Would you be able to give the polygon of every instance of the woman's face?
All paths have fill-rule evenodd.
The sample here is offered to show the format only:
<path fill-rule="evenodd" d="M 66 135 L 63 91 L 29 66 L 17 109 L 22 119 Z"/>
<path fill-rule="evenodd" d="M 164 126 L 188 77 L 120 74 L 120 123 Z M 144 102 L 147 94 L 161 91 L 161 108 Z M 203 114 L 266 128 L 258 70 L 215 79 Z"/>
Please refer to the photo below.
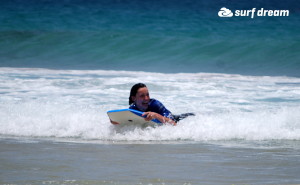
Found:
<path fill-rule="evenodd" d="M 132 96 L 132 99 L 136 104 L 139 110 L 144 111 L 146 111 L 148 107 L 148 102 L 149 104 L 150 98 L 149 93 L 147 87 L 142 87 L 144 88 L 139 88 L 136 94 L 136 96 Z"/>

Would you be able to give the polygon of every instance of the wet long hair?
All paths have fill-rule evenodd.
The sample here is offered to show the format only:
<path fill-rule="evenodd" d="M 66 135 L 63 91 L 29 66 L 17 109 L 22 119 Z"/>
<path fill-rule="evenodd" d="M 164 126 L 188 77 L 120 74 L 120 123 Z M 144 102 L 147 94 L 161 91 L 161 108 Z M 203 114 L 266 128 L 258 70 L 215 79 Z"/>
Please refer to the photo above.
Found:
<path fill-rule="evenodd" d="M 132 96 L 136 96 L 137 92 L 140 88 L 146 87 L 146 85 L 142 83 L 138 83 L 134 85 L 133 85 L 130 92 L 129 101 L 129 105 L 131 105 L 133 103 L 135 102 L 132 100 Z"/>

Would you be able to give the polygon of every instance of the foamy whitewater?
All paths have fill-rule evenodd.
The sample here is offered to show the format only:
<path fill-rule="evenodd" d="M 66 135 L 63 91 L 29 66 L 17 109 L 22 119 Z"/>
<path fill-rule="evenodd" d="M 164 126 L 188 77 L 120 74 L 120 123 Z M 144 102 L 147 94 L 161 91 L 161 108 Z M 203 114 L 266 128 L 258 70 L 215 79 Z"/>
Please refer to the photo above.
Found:
<path fill-rule="evenodd" d="M 248 76 L 224 74 L 202 73 L 184 73 L 170 74 L 143 72 L 92 70 L 58 70 L 19 68 L 0 68 L 0 133 L 2 138 L 11 137 L 30 137 L 65 138 L 81 140 L 116 141 L 185 141 L 246 140 L 300 140 L 300 78 L 280 76 Z M 150 97 L 158 99 L 174 114 L 189 112 L 194 112 L 197 116 L 188 118 L 179 122 L 178 126 L 164 126 L 153 128 L 125 128 L 119 129 L 111 124 L 106 113 L 109 110 L 127 108 L 129 92 L 132 85 L 139 82 L 143 82 L 149 87 Z"/>

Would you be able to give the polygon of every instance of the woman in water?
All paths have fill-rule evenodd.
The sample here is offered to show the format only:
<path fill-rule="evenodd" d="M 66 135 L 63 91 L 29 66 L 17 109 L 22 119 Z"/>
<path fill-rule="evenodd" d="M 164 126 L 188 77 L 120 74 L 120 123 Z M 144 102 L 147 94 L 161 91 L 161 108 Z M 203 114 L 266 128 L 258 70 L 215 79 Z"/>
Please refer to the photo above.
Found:
<path fill-rule="evenodd" d="M 145 116 L 145 120 L 148 121 L 153 120 L 151 119 L 156 119 L 163 123 L 169 123 L 175 126 L 177 121 L 174 117 L 171 112 L 167 109 L 165 107 L 161 102 L 155 99 L 150 99 L 150 97 L 148 89 L 145 84 L 141 83 L 139 83 L 134 85 L 131 89 L 129 99 L 129 103 L 130 107 L 128 108 L 144 112 L 145 113 L 141 116 Z"/>

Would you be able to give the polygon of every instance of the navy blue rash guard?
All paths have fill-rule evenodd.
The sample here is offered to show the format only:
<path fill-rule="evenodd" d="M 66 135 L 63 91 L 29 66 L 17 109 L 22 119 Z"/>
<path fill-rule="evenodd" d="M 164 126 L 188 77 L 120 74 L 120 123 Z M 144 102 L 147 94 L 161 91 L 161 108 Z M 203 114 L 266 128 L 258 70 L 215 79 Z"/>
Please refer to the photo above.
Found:
<path fill-rule="evenodd" d="M 155 99 L 150 99 L 147 110 L 145 111 L 147 112 L 149 111 L 157 113 L 163 116 L 171 119 L 175 121 L 175 120 L 171 112 L 167 109 L 165 107 L 161 102 Z M 130 105 L 129 109 L 132 109 L 140 111 L 136 105 L 135 103 L 134 103 Z"/>

